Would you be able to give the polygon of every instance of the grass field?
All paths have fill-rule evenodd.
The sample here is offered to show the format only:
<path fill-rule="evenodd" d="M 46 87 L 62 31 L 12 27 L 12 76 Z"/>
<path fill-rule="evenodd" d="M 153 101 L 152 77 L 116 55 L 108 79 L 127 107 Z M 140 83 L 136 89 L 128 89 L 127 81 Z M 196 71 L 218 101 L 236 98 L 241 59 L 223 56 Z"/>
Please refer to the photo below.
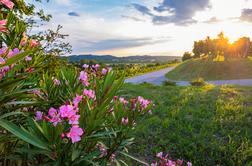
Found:
<path fill-rule="evenodd" d="M 229 60 L 223 61 L 212 61 L 204 59 L 194 59 L 185 62 L 181 64 L 175 69 L 167 74 L 166 77 L 175 80 L 186 80 L 190 81 L 192 80 L 200 77 L 206 80 L 220 80 L 241 79 L 247 79 L 252 78 L 252 60 L 250 59 Z"/>
<path fill-rule="evenodd" d="M 156 153 L 162 151 L 169 152 L 171 157 L 175 159 L 184 159 L 193 163 L 193 165 L 230 165 L 252 165 L 252 87 L 242 87 L 220 86 L 207 85 L 202 87 L 177 87 L 171 86 L 164 87 L 147 84 L 137 85 L 126 84 L 121 93 L 126 97 L 141 95 L 154 101 L 156 105 L 152 114 L 145 118 L 136 128 L 134 134 L 136 144 L 132 146 L 131 152 L 132 152 L 141 159 L 149 162 L 153 160 Z"/>

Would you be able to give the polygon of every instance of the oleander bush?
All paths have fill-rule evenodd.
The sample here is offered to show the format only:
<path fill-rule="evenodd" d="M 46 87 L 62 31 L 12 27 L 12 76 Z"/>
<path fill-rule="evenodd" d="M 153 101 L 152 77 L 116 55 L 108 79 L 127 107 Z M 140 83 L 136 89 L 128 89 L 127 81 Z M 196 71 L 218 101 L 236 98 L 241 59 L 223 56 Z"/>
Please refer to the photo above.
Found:
<path fill-rule="evenodd" d="M 122 159 L 127 157 L 137 161 L 144 165 L 149 165 L 129 155 L 127 149 L 133 142 L 133 138 L 128 134 L 133 130 L 140 119 L 144 118 L 152 106 L 152 102 L 141 97 L 125 98 L 116 95 L 124 82 L 124 76 L 117 77 L 116 73 L 110 68 L 97 65 L 84 65 L 82 70 L 78 69 L 71 65 L 64 62 L 45 52 L 40 42 L 26 35 L 27 24 L 23 21 L 21 16 L 29 15 L 29 7 L 21 0 L 0 0 L 0 40 L 1 44 L 0 55 L 0 164 L 2 165 L 114 165 L 127 164 Z"/>

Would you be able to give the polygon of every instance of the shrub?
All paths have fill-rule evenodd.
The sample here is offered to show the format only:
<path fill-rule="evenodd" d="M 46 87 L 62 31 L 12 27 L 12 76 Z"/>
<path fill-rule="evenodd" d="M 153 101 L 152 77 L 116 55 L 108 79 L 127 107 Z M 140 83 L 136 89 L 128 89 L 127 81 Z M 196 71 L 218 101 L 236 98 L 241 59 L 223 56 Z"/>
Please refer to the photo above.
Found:
<path fill-rule="evenodd" d="M 182 61 L 185 61 L 191 59 L 193 57 L 191 53 L 187 52 L 186 52 L 183 54 Z"/>
<path fill-rule="evenodd" d="M 204 86 L 206 84 L 203 78 L 198 78 L 194 80 L 189 83 L 193 86 Z"/>
<path fill-rule="evenodd" d="M 106 165 L 110 163 L 124 164 L 125 162 L 120 159 L 123 155 L 141 162 L 128 154 L 127 147 L 132 144 L 133 139 L 129 135 L 130 131 L 134 129 L 140 117 L 144 117 L 149 111 L 152 106 L 152 102 L 139 96 L 135 98 L 124 98 L 116 96 L 124 81 L 124 75 L 118 78 L 113 70 L 99 65 L 83 65 L 83 70 L 81 71 L 70 65 L 63 63 L 51 55 L 47 55 L 38 41 L 28 38 L 25 34 L 26 28 L 26 24 L 22 21 L 14 14 L 13 9 L 18 10 L 20 3 L 13 1 L 8 0 L 4 1 L 0 1 L 2 10 L 7 13 L 0 15 L 0 37 L 6 47 L 0 49 L 0 143 L 0 165 Z M 58 64 L 62 66 L 59 69 Z"/>
<path fill-rule="evenodd" d="M 176 82 L 168 80 L 167 80 L 163 82 L 163 85 L 166 86 L 176 86 Z"/>

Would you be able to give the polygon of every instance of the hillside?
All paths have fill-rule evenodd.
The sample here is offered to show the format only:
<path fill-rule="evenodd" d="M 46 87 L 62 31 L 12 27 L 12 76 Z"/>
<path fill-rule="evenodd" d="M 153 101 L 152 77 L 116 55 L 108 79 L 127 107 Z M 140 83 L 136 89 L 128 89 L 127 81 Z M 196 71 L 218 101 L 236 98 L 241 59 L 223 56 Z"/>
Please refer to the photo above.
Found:
<path fill-rule="evenodd" d="M 181 58 L 182 57 L 174 56 L 151 56 L 147 55 L 141 56 L 132 56 L 120 57 L 109 55 L 73 55 L 66 57 L 70 62 L 74 62 L 82 60 L 93 60 L 104 63 L 161 63 L 170 61 L 175 60 L 180 60 Z"/>
<path fill-rule="evenodd" d="M 194 59 L 185 62 L 178 66 L 172 71 L 166 74 L 166 77 L 175 80 L 192 80 L 201 77 L 205 79 L 206 80 L 220 80 L 241 79 L 247 79 L 252 78 L 252 60 L 246 59 L 240 59 L 225 61 L 213 61 L 201 59 Z"/>

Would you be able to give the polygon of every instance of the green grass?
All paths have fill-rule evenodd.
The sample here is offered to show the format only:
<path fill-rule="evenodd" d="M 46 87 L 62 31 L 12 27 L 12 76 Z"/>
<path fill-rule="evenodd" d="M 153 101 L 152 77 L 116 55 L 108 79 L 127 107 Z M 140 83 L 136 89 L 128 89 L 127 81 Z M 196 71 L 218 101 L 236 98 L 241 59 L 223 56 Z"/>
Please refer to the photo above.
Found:
<path fill-rule="evenodd" d="M 171 157 L 175 159 L 184 159 L 193 163 L 193 165 L 202 165 L 206 166 L 219 165 L 252 165 L 252 159 L 252 87 L 242 87 L 220 86 L 206 85 L 202 87 L 186 87 L 156 86 L 149 84 L 136 85 L 126 84 L 121 93 L 125 96 L 131 97 L 141 95 L 154 101 L 156 105 L 153 110 L 153 114 L 148 116 L 137 125 L 134 135 L 136 144 L 131 147 L 131 152 L 139 158 L 143 160 L 151 162 L 153 160 L 156 153 L 162 151 L 169 152 Z"/>
<path fill-rule="evenodd" d="M 174 70 L 166 74 L 166 77 L 175 80 L 186 80 L 190 81 L 197 78 L 201 77 L 205 80 L 219 80 L 240 79 L 247 79 L 252 78 L 252 60 L 250 59 L 246 59 L 219 61 L 212 61 L 205 59 L 194 59 L 185 62 L 176 67 Z"/>

